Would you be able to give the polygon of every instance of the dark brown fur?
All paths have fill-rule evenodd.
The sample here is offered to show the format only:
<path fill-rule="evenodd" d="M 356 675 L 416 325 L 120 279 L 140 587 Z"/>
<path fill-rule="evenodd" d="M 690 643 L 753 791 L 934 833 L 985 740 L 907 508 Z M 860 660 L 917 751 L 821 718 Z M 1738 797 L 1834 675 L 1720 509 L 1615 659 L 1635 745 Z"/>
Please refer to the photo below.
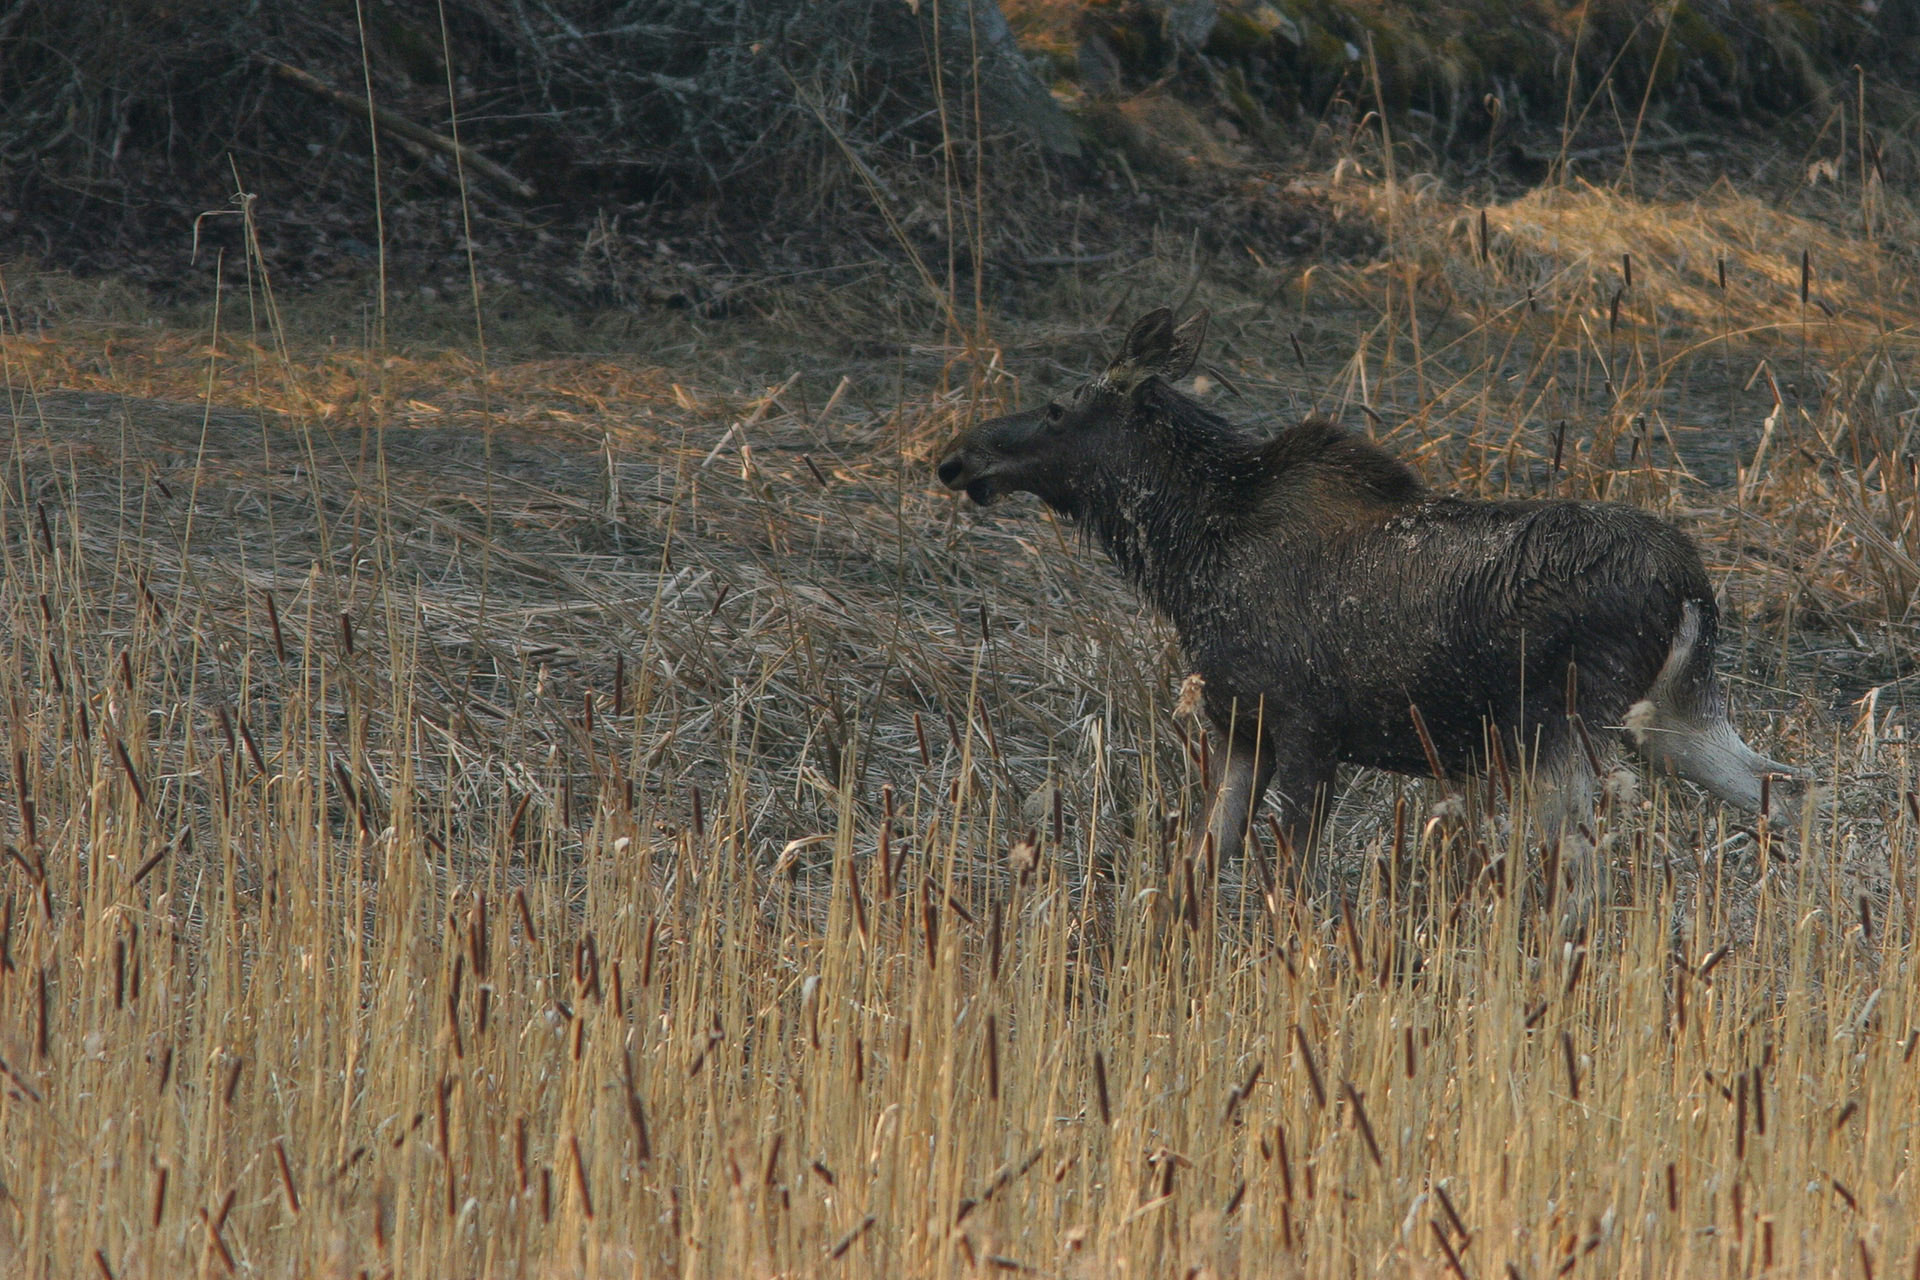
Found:
<path fill-rule="evenodd" d="M 1142 319 L 1106 372 L 1043 408 L 980 423 L 939 464 L 940 480 L 986 504 L 1005 492 L 1028 491 L 1081 524 L 1178 631 L 1190 661 L 1205 680 L 1207 713 L 1229 750 L 1209 829 L 1223 856 L 1237 849 L 1259 795 L 1276 783 L 1285 827 L 1300 846 L 1311 843 L 1339 763 L 1428 774 L 1430 749 L 1448 774 L 1480 770 L 1491 726 L 1511 760 L 1532 763 L 1564 781 L 1581 770 L 1570 711 L 1595 730 L 1641 724 L 1629 738 L 1651 758 L 1753 808 L 1760 773 L 1782 768 L 1749 752 L 1724 724 L 1724 701 L 1711 669 L 1718 611 L 1699 554 L 1685 534 L 1630 506 L 1564 501 L 1476 502 L 1432 494 L 1397 458 L 1321 418 L 1261 438 L 1231 425 L 1170 385 L 1192 366 L 1205 316 L 1177 328 L 1164 309 Z"/>

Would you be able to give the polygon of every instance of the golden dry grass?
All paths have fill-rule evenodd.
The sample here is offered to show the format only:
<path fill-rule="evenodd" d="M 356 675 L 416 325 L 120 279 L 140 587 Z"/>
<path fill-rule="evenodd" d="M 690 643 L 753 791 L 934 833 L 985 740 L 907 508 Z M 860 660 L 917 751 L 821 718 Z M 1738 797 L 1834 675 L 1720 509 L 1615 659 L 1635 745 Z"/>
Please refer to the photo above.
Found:
<path fill-rule="evenodd" d="M 1305 182 L 1378 218 L 1390 250 L 1382 265 L 1205 272 L 1196 288 L 1218 316 L 1209 391 L 1242 415 L 1340 406 L 1443 481 L 1473 492 L 1603 494 L 1659 506 L 1699 534 L 1726 595 L 1738 719 L 1755 744 L 1818 770 L 1833 801 L 1797 832 L 1754 831 L 1666 785 L 1616 786 L 1599 821 L 1617 892 L 1581 929 L 1565 925 L 1553 879 L 1493 807 L 1437 805 L 1438 789 L 1361 776 L 1343 792 L 1318 897 L 1230 866 L 1213 882 L 1179 855 L 1178 818 L 1199 788 L 1172 647 L 1085 549 L 1027 506 L 966 512 L 927 484 L 928 459 L 956 425 L 1058 369 L 1083 369 L 1119 299 L 1174 296 L 1194 277 L 1183 248 L 1063 280 L 1044 319 L 999 322 L 997 354 L 926 335 L 823 381 L 806 330 L 742 356 L 765 330 L 667 327 L 649 356 L 511 361 L 333 345 L 222 317 L 219 330 L 68 323 L 5 335 L 8 423 L 0 511 L 6 745 L 0 935 L 0 1269 L 19 1276 L 324 1275 L 1909 1275 L 1920 1262 L 1915 762 L 1904 693 L 1916 575 L 1914 265 L 1849 229 L 1847 202 L 1794 211 L 1715 190 L 1686 202 L 1562 188 L 1479 213 L 1361 160 Z M 1826 308 L 1798 301 L 1801 246 Z"/>

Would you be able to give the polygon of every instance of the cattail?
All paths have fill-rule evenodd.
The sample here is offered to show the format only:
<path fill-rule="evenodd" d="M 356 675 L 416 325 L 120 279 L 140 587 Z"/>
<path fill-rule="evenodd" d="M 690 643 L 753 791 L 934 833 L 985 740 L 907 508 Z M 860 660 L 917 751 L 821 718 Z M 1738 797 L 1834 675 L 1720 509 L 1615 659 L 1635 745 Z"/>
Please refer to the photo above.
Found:
<path fill-rule="evenodd" d="M 1587 955 L 1588 949 L 1583 946 L 1575 949 L 1573 958 L 1563 990 L 1563 996 L 1570 996 L 1577 985 L 1582 975 Z"/>
<path fill-rule="evenodd" d="M 262 753 L 251 731 L 250 726 L 245 718 L 240 717 L 238 727 L 241 739 L 247 750 L 249 756 L 259 773 L 264 776 L 267 772 Z"/>
<path fill-rule="evenodd" d="M 484 890 L 477 892 L 468 916 L 468 948 L 476 980 L 483 983 L 488 980 L 490 959 L 487 898 Z"/>
<path fill-rule="evenodd" d="M 657 916 L 649 917 L 644 935 L 641 979 L 643 991 L 651 986 L 655 960 L 659 921 Z"/>
<path fill-rule="evenodd" d="M 1239 1210 L 1247 1189 L 1247 1181 L 1243 1178 L 1237 1184 L 1226 1205 L 1223 1216 L 1231 1217 Z"/>
<path fill-rule="evenodd" d="M 43 1100 L 41 1096 L 4 1058 L 0 1056 L 0 1075 L 11 1081 L 16 1090 L 29 1101 L 39 1105 Z"/>
<path fill-rule="evenodd" d="M 1737 1078 L 1736 1088 L 1735 1159 L 1744 1159 L 1746 1147 L 1746 1128 L 1747 1124 L 1749 1076 L 1743 1071 Z"/>
<path fill-rule="evenodd" d="M 1714 969 L 1730 954 L 1731 946 L 1724 944 L 1709 953 L 1702 961 L 1696 971 L 1695 976 L 1698 980 L 1704 981 L 1709 978 Z"/>
<path fill-rule="evenodd" d="M 892 897 L 892 866 L 891 843 L 893 819 L 893 796 L 891 784 L 884 784 L 882 790 L 883 817 L 879 829 L 874 864 L 875 892 L 876 900 L 884 903 Z"/>
<path fill-rule="evenodd" d="M 1458 1254 L 1438 1220 L 1430 1220 L 1430 1226 L 1434 1237 L 1446 1257 L 1449 1269 L 1460 1280 L 1467 1280 L 1467 1276 Z"/>
<path fill-rule="evenodd" d="M 594 1218 L 594 1210 L 588 1177 L 577 1136 L 570 1135 L 569 1139 L 573 1169 L 577 1188 L 580 1198 L 584 1217 L 590 1221 Z"/>
<path fill-rule="evenodd" d="M 266 589 L 263 593 L 265 601 L 273 639 L 274 649 L 278 661 L 284 665 L 289 661 L 280 620 L 273 592 Z"/>
<path fill-rule="evenodd" d="M 989 1013 L 986 1020 L 985 1039 L 986 1060 L 990 1100 L 997 1102 L 1000 1098 L 1000 1083 L 999 1054 L 997 1042 L 997 1024 L 995 1015 Z"/>
<path fill-rule="evenodd" d="M 205 1209 L 200 1209 L 199 1215 L 210 1242 L 227 1274 L 232 1275 L 237 1273 L 235 1262 L 221 1234 L 221 1226 L 215 1222 Z M 224 1222 L 224 1211 L 220 1216 Z"/>
<path fill-rule="evenodd" d="M 117 758 L 133 789 L 138 807 L 142 809 L 148 808 L 147 792 L 136 768 L 122 740 L 116 736 L 113 740 L 113 747 Z"/>
<path fill-rule="evenodd" d="M 1244 1083 L 1230 1090 L 1224 1118 L 1227 1123 L 1235 1122 L 1240 1105 L 1251 1093 L 1263 1071 L 1264 1061 L 1256 1061 Z"/>
<path fill-rule="evenodd" d="M 837 1261 L 842 1257 L 873 1227 L 877 1220 L 876 1215 L 868 1214 L 857 1227 L 835 1245 L 829 1253 L 829 1260 Z"/>
<path fill-rule="evenodd" d="M 600 979 L 600 968 L 596 941 L 592 932 L 588 930 L 576 945 L 575 964 L 577 989 L 597 1003 L 602 1003 L 602 991 Z"/>
<path fill-rule="evenodd" d="M 1362 947 L 1350 900 L 1343 892 L 1340 902 L 1341 919 L 1355 973 L 1363 973 L 1366 969 Z"/>
<path fill-rule="evenodd" d="M 913 715 L 913 723 L 920 756 L 924 768 L 931 769 L 932 763 L 923 720 L 920 712 L 915 711 Z"/>
<path fill-rule="evenodd" d="M 936 891 L 930 879 L 923 878 L 921 893 L 921 911 L 925 949 L 929 971 L 937 970 L 939 938 L 939 925 L 937 907 L 934 896 Z"/>
<path fill-rule="evenodd" d="M 354 635 L 351 618 L 348 613 L 343 612 L 340 617 L 340 624 L 345 657 L 352 658 L 355 653 L 355 646 Z"/>
<path fill-rule="evenodd" d="M 1003 910 L 1002 905 L 996 898 L 990 906 L 988 947 L 989 953 L 989 974 L 991 982 L 997 983 L 999 979 L 1002 959 L 1002 946 Z"/>
<path fill-rule="evenodd" d="M 1366 1112 L 1362 1096 L 1349 1080 L 1343 1083 L 1343 1091 L 1353 1109 L 1353 1114 L 1356 1126 L 1362 1137 L 1376 1167 L 1383 1167 L 1382 1155 L 1371 1124 Z"/>
<path fill-rule="evenodd" d="M 456 1217 L 458 1207 L 457 1192 L 452 1152 L 450 1105 L 450 1096 L 455 1082 L 451 1076 L 443 1076 L 436 1086 L 436 1128 L 445 1184 L 445 1212 L 449 1219 Z"/>
<path fill-rule="evenodd" d="M 514 891 L 514 900 L 517 912 L 521 922 L 524 936 L 529 944 L 537 945 L 539 940 L 530 911 L 529 905 L 524 888 L 517 887 Z"/>
<path fill-rule="evenodd" d="M 300 1213 L 301 1205 L 288 1158 L 282 1140 L 276 1139 L 273 1145 L 277 1168 L 285 1199 L 290 1212 L 296 1215 Z"/>
<path fill-rule="evenodd" d="M 652 1158 L 650 1132 L 643 1105 L 634 1076 L 631 1056 L 624 1045 L 621 1052 L 628 1118 L 634 1130 L 637 1162 L 643 1165 L 649 1164 Z"/>
<path fill-rule="evenodd" d="M 1433 1189 L 1455 1233 L 1460 1237 L 1462 1250 L 1470 1245 L 1472 1237 L 1464 1224 L 1444 1186 L 1436 1183 Z"/>
<path fill-rule="evenodd" d="M 1433 776 L 1437 778 L 1445 778 L 1445 772 L 1441 765 L 1436 747 L 1418 705 L 1410 702 L 1409 713 L 1424 754 Z"/>
<path fill-rule="evenodd" d="M 464 1048 L 459 1025 L 459 1000 L 461 980 L 464 971 L 465 955 L 456 954 L 452 973 L 445 999 L 445 1012 L 448 1029 L 456 1059 L 464 1059 Z"/>
<path fill-rule="evenodd" d="M 529 1179 L 527 1121 L 523 1114 L 515 1117 L 513 1125 L 512 1154 L 517 1182 L 519 1190 L 523 1193 L 528 1189 Z"/>
<path fill-rule="evenodd" d="M 854 924 L 861 946 L 864 950 L 869 944 L 870 937 L 867 918 L 867 911 L 864 896 L 860 887 L 859 879 L 850 857 L 847 867 L 847 880 Z"/>
<path fill-rule="evenodd" d="M 1092 1062 L 1097 1104 L 1103 1125 L 1111 1127 L 1112 1119 L 1106 1068 L 1103 1056 L 1100 1051 L 1094 1050 Z"/>
<path fill-rule="evenodd" d="M 1568 1080 L 1569 1093 L 1573 1101 L 1578 1102 L 1580 1098 L 1580 1083 L 1577 1058 L 1570 1032 L 1562 1031 L 1560 1039 L 1564 1062 Z"/>
<path fill-rule="evenodd" d="M 612 713 L 616 718 L 624 715 L 626 681 L 626 662 L 624 652 L 616 653 L 616 663 L 613 690 Z M 719 601 L 717 597 L 714 607 L 717 611 Z M 720 596 L 724 596 L 723 590 Z"/>
<path fill-rule="evenodd" d="M 1317 1107 L 1324 1109 L 1328 1100 L 1321 1075 L 1304 1031 L 1300 1024 L 1295 1023 L 1293 1027 L 1297 1050 L 1308 1076 L 1310 1086 Z"/>
<path fill-rule="evenodd" d="M 1277 1156 L 1282 1183 L 1283 1205 L 1292 1203 L 1294 1196 L 1294 1189 L 1287 1132 L 1284 1124 L 1276 1123 L 1275 1130 L 1275 1141 Z"/>

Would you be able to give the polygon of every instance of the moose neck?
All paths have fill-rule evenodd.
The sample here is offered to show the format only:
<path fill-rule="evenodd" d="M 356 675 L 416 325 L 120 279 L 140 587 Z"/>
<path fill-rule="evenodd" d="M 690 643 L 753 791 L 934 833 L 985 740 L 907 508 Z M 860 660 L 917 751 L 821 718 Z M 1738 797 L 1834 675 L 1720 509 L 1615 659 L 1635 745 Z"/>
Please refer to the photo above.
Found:
<path fill-rule="evenodd" d="M 1219 578 L 1236 540 L 1260 511 L 1260 491 L 1267 479 L 1257 461 L 1257 449 L 1229 424 L 1168 387 L 1154 386 L 1134 411 L 1140 416 L 1124 435 L 1134 445 L 1105 458 L 1076 515 L 1145 597 L 1172 621 L 1184 637 L 1191 637 L 1221 597 Z"/>

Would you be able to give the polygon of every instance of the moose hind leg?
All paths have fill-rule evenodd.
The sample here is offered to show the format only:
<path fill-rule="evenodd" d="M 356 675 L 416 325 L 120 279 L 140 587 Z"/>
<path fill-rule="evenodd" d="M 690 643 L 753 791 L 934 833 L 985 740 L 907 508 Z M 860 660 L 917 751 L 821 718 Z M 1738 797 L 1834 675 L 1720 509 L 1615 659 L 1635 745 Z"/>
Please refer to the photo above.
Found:
<path fill-rule="evenodd" d="M 1687 601 L 1667 659 L 1643 698 L 1626 711 L 1626 735 L 1636 751 L 1657 769 L 1693 781 L 1724 802 L 1752 813 L 1761 809 L 1762 779 L 1770 775 L 1799 777 L 1799 771 L 1758 754 L 1743 741 L 1727 720 L 1723 696 L 1713 679 L 1711 637 L 1703 638 L 1703 615 L 1697 602 Z"/>
<path fill-rule="evenodd" d="M 1542 835 L 1548 839 L 1557 839 L 1578 833 L 1591 819 L 1597 778 L 1584 746 L 1570 733 L 1550 749 L 1541 751 L 1532 764 L 1532 815 Z"/>

